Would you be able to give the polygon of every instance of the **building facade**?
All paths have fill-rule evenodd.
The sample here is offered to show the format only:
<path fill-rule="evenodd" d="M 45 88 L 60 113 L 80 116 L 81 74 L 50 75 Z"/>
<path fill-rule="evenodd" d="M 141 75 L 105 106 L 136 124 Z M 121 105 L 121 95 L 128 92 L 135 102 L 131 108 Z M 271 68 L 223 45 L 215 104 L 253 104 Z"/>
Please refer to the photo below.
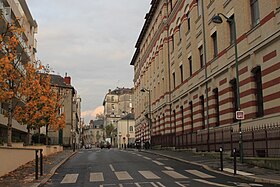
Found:
<path fill-rule="evenodd" d="M 104 126 L 106 129 L 106 126 L 112 124 L 115 129 L 112 131 L 111 136 L 112 146 L 117 146 L 117 140 L 118 142 L 117 135 L 117 122 L 123 117 L 128 114 L 133 112 L 133 88 L 118 88 L 118 87 L 114 90 L 109 89 L 108 93 L 105 96 L 104 101 L 103 99 L 104 113 Z"/>
<path fill-rule="evenodd" d="M 227 145 L 229 149 L 238 144 L 238 132 L 254 128 L 268 128 L 280 125 L 280 88 L 279 84 L 280 46 L 280 0 L 272 0 L 268 3 L 261 0 L 227 0 L 223 1 L 215 0 L 152 0 L 150 9 L 145 18 L 145 22 L 136 44 L 136 50 L 130 64 L 134 66 L 134 92 L 136 128 L 136 137 L 144 141 L 152 140 L 152 144 L 156 145 L 182 147 L 198 147 L 202 150 L 215 150 L 224 137 L 232 138 L 233 145 Z M 229 22 L 222 16 L 223 23 L 217 25 L 211 20 L 218 12 L 235 21 L 236 35 L 236 41 L 234 37 L 235 30 L 233 22 Z M 245 117 L 241 122 L 235 119 L 236 111 L 244 111 Z M 144 88 L 150 91 L 151 105 L 149 101 L 149 94 L 140 91 Z M 152 118 L 152 128 L 148 124 L 148 118 Z M 237 44 L 237 51 L 235 52 L 235 40 Z M 149 115 L 149 105 L 151 106 L 151 114 Z M 240 100 L 240 108 L 238 108 L 238 100 Z M 240 96 L 236 91 L 240 90 Z M 234 54 L 238 56 L 237 61 Z"/>
<path fill-rule="evenodd" d="M 132 113 L 130 113 L 120 119 L 117 123 L 117 142 L 118 148 L 124 148 L 129 147 L 129 146 L 134 144 L 135 142 L 135 121 L 134 114 Z"/>
<path fill-rule="evenodd" d="M 103 143 L 104 141 L 104 131 L 103 126 L 104 120 L 102 119 L 98 119 L 100 120 L 91 120 L 89 125 L 83 127 L 83 139 L 84 145 L 92 145 L 96 147 L 99 147 L 102 141 Z"/>
<path fill-rule="evenodd" d="M 23 28 L 22 36 L 18 36 L 20 42 L 19 49 L 21 57 L 21 63 L 34 62 L 37 49 L 37 42 L 35 36 L 37 32 L 38 26 L 36 22 L 32 16 L 27 4 L 25 0 L 0 0 L 0 29 L 3 31 L 7 24 L 13 22 L 21 28 Z M 19 124 L 16 120 L 13 120 L 12 125 L 12 141 L 19 141 L 28 143 L 27 136 L 28 132 L 27 131 L 27 126 Z M 8 109 L 6 103 L 0 103 L 0 144 L 7 141 L 7 125 L 8 119 L 4 115 Z"/>
<path fill-rule="evenodd" d="M 64 113 L 65 115 L 65 127 L 62 129 L 56 130 L 48 129 L 48 136 L 51 140 L 51 144 L 56 144 L 62 145 L 68 147 L 70 147 L 74 145 L 79 144 L 79 127 L 80 121 L 79 117 L 80 115 L 78 109 L 79 111 L 80 104 L 77 104 L 78 100 L 77 99 L 77 93 L 73 86 L 71 84 L 71 77 L 70 77 L 66 75 L 64 78 L 59 75 L 51 75 L 51 83 L 52 89 L 56 89 L 61 95 L 61 99 L 62 107 L 60 113 Z"/>

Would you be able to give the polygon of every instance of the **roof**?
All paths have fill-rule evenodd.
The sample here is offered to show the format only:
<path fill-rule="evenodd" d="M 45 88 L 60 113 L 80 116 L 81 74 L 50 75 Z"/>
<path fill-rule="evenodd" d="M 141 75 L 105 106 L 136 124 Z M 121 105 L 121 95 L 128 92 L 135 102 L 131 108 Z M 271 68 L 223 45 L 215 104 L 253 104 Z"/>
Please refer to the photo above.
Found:
<path fill-rule="evenodd" d="M 128 94 L 132 94 L 133 92 L 133 88 L 126 88 L 122 87 L 124 88 L 119 88 L 117 87 L 116 89 L 112 91 L 110 89 L 109 91 L 105 96 L 103 102 L 103 106 L 105 105 L 106 99 L 108 95 L 119 95 Z"/>
<path fill-rule="evenodd" d="M 134 65 L 135 63 L 135 61 L 139 53 L 139 49 L 145 35 L 151 23 L 153 17 L 160 1 L 161 0 L 152 0 L 150 4 L 151 4 L 151 7 L 148 13 L 146 14 L 145 19 L 144 26 L 143 26 L 137 41 L 135 46 L 136 50 L 130 63 L 130 65 Z"/>
<path fill-rule="evenodd" d="M 62 87 L 67 88 L 73 88 L 72 86 L 65 83 L 64 78 L 59 75 L 50 74 L 51 78 L 51 85 L 54 86 Z"/>

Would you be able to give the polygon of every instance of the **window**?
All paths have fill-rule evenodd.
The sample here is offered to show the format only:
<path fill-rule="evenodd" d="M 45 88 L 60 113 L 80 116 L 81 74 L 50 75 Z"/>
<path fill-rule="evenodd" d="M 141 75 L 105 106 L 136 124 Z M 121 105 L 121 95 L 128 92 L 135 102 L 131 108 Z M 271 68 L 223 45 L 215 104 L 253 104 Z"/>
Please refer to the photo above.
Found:
<path fill-rule="evenodd" d="M 193 115 L 193 105 L 192 101 L 189 102 L 190 112 L 190 122 L 191 128 L 191 132 L 193 132 L 193 124 L 194 126 L 193 122 L 194 124 Z"/>
<path fill-rule="evenodd" d="M 183 65 L 180 65 L 179 69 L 180 67 L 180 73 L 181 83 L 183 83 Z"/>
<path fill-rule="evenodd" d="M 171 50 L 173 53 L 174 49 L 174 35 L 172 35 L 171 38 Z"/>
<path fill-rule="evenodd" d="M 114 102 L 114 96 L 111 96 L 111 101 Z"/>
<path fill-rule="evenodd" d="M 204 107 L 205 109 L 204 104 L 204 96 L 202 96 L 204 95 L 200 96 L 200 101 L 201 109 L 201 113 L 202 125 L 202 129 L 205 129 L 205 117 L 204 112 L 205 114 L 205 110 Z"/>
<path fill-rule="evenodd" d="M 130 132 L 133 132 L 133 126 L 130 126 Z"/>
<path fill-rule="evenodd" d="M 175 72 L 172 73 L 173 79 L 173 86 L 175 87 L 173 87 L 175 90 L 176 85 Z"/>
<path fill-rule="evenodd" d="M 191 26 L 190 25 L 190 16 L 188 12 L 187 15 L 187 27 L 189 32 Z"/>
<path fill-rule="evenodd" d="M 180 42 L 182 38 L 181 37 L 181 25 L 178 25 L 178 32 L 179 36 L 179 40 Z"/>
<path fill-rule="evenodd" d="M 188 59 L 189 63 L 189 68 L 190 78 L 192 75 L 192 58 L 191 55 Z"/>
<path fill-rule="evenodd" d="M 235 77 L 234 79 L 233 79 L 230 81 L 231 89 L 233 95 L 232 96 L 233 116 L 233 121 L 236 122 L 237 120 L 235 116 L 236 111 L 238 111 L 237 100 L 238 99 L 237 96 L 237 85 Z"/>
<path fill-rule="evenodd" d="M 220 124 L 220 120 L 219 115 L 220 117 L 219 110 L 219 97 L 218 88 L 215 88 L 213 91 L 214 98 L 215 102 L 215 109 L 214 107 L 215 111 L 216 125 L 217 126 L 221 125 Z"/>
<path fill-rule="evenodd" d="M 254 79 L 255 85 L 255 94 L 257 109 L 256 113 L 256 117 L 262 117 L 264 114 L 263 100 L 262 85 L 262 79 L 261 70 L 260 66 L 256 66 L 258 67 L 255 67 L 252 71 Z"/>
<path fill-rule="evenodd" d="M 234 21 L 234 16 L 233 14 L 229 19 L 233 20 L 232 21 L 228 21 L 230 33 L 230 44 L 233 44 L 235 39 L 234 36 L 234 31 L 235 33 L 234 28 L 234 23 L 232 22 Z"/>
<path fill-rule="evenodd" d="M 201 16 L 201 0 L 197 0 L 197 11 L 198 17 Z"/>
<path fill-rule="evenodd" d="M 172 0 L 169 1 L 171 10 L 171 12 L 173 8 L 173 4 Z"/>
<path fill-rule="evenodd" d="M 259 13 L 259 9 L 258 0 L 250 0 L 251 15 L 252 25 L 253 27 L 257 25 L 258 24 L 260 20 Z"/>
<path fill-rule="evenodd" d="M 181 117 L 182 131 L 182 135 L 184 132 L 184 111 L 183 106 L 180 107 L 181 113 Z"/>
<path fill-rule="evenodd" d="M 211 36 L 213 43 L 213 58 L 217 57 L 218 55 L 218 51 L 217 36 L 217 32 L 214 32 Z"/>
<path fill-rule="evenodd" d="M 203 58 L 203 48 L 202 45 L 199 49 L 199 54 L 200 62 L 200 66 L 202 69 L 204 65 Z"/>

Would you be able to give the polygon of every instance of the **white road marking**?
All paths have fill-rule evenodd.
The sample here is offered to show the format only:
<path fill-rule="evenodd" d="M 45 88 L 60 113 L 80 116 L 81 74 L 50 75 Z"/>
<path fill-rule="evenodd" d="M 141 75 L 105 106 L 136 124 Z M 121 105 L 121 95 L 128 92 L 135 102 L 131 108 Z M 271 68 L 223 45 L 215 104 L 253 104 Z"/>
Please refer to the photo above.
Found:
<path fill-rule="evenodd" d="M 98 172 L 96 173 L 90 173 L 90 182 L 100 182 L 104 181 L 103 173 L 102 172 Z"/>
<path fill-rule="evenodd" d="M 158 165 L 163 166 L 161 165 L 165 165 L 164 164 L 158 161 L 152 161 Z"/>
<path fill-rule="evenodd" d="M 153 182 L 150 183 L 150 184 L 155 187 L 159 187 Z"/>
<path fill-rule="evenodd" d="M 175 170 L 171 167 L 167 166 L 163 167 L 168 170 Z"/>
<path fill-rule="evenodd" d="M 184 184 L 186 185 L 179 183 L 181 182 L 175 182 L 178 186 L 185 187 L 190 185 L 188 184 Z"/>
<path fill-rule="evenodd" d="M 125 171 L 118 171 L 120 172 L 115 172 L 116 177 L 117 175 L 118 180 L 132 180 L 133 178 Z"/>
<path fill-rule="evenodd" d="M 175 178 L 176 179 L 186 179 L 189 178 L 179 173 L 174 171 L 164 170 L 162 172 L 170 176 L 171 177 Z"/>
<path fill-rule="evenodd" d="M 157 184 L 161 187 L 167 187 L 165 186 L 161 183 L 160 182 L 156 182 L 156 184 Z"/>
<path fill-rule="evenodd" d="M 237 170 L 237 174 L 240 175 L 247 176 L 251 176 L 255 174 L 239 171 Z M 224 168 L 224 171 L 232 173 L 234 173 L 234 170 L 229 168 Z"/>
<path fill-rule="evenodd" d="M 138 183 L 134 183 L 137 187 L 141 187 L 142 186 Z"/>
<path fill-rule="evenodd" d="M 248 184 L 252 187 L 262 187 L 263 185 L 262 184 L 250 183 Z"/>
<path fill-rule="evenodd" d="M 160 179 L 160 177 L 153 173 L 154 172 L 148 171 L 138 171 L 139 173 L 147 179 Z"/>
<path fill-rule="evenodd" d="M 226 185 L 212 182 L 206 180 L 200 179 L 192 179 L 198 182 L 201 182 L 202 183 L 211 185 L 221 187 L 234 187 L 232 186 Z"/>
<path fill-rule="evenodd" d="M 135 155 L 142 157 L 142 155 L 138 154 Z"/>
<path fill-rule="evenodd" d="M 112 165 L 111 163 L 110 165 L 109 165 L 112 171 L 114 172 L 115 170 L 113 166 Z"/>
<path fill-rule="evenodd" d="M 191 174 L 199 177 L 202 178 L 206 179 L 215 178 L 214 176 L 206 174 L 197 170 L 184 170 L 187 172 Z"/>
<path fill-rule="evenodd" d="M 61 180 L 61 184 L 65 184 L 76 183 L 77 179 L 79 174 L 66 174 L 62 181 Z"/>
<path fill-rule="evenodd" d="M 144 156 L 143 158 L 149 160 L 150 160 L 152 159 Z"/>

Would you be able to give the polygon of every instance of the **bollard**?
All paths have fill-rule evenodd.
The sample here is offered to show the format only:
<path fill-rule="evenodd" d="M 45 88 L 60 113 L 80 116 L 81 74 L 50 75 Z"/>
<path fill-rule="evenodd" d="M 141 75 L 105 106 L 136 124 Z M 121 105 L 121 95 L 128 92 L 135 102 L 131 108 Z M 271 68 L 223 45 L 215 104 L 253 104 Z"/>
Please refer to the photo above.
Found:
<path fill-rule="evenodd" d="M 224 148 L 220 147 L 220 159 L 221 171 L 223 171 L 223 149 Z"/>
<path fill-rule="evenodd" d="M 35 178 L 37 181 L 38 177 L 38 150 L 35 150 Z"/>
<path fill-rule="evenodd" d="M 42 155 L 43 149 L 40 149 L 40 176 L 44 175 L 43 174 L 43 153 Z"/>
<path fill-rule="evenodd" d="M 233 149 L 234 163 L 234 174 L 235 176 L 237 172 L 236 171 L 236 148 Z"/>

